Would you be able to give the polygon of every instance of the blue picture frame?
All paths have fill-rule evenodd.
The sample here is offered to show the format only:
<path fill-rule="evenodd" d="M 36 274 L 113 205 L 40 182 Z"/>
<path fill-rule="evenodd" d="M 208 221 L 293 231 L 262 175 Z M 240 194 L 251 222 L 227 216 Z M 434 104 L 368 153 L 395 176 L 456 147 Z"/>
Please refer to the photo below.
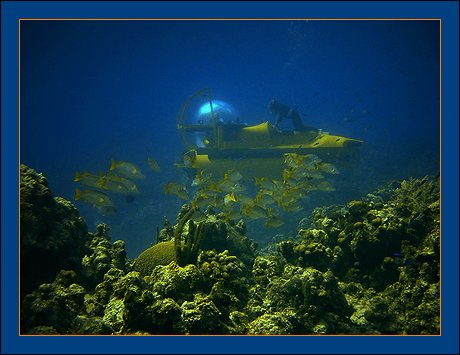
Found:
<path fill-rule="evenodd" d="M 459 293 L 458 257 L 459 169 L 458 163 L 459 133 L 459 78 L 458 15 L 459 5 L 457 1 L 393 1 L 389 2 L 345 1 L 291 2 L 287 1 L 247 2 L 214 1 L 204 2 L 134 2 L 123 1 L 91 2 L 69 1 L 65 2 L 25 1 L 13 2 L 5 1 L 1 3 L 2 9 L 2 53 L 1 170 L 2 174 L 1 197 L 2 208 L 1 213 L 2 315 L 2 353 L 207 353 L 429 353 L 459 353 L 458 335 Z M 18 315 L 18 176 L 18 20 L 34 18 L 406 18 L 422 18 L 441 19 L 442 29 L 442 287 L 442 334 L 438 336 L 19 336 Z"/>

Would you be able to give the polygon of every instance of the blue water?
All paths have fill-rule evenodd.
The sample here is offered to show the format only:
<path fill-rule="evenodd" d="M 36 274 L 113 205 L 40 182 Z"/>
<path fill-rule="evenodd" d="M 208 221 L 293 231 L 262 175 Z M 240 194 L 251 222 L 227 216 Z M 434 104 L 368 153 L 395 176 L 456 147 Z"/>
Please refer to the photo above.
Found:
<path fill-rule="evenodd" d="M 274 119 L 267 107 L 269 100 L 276 98 L 301 112 L 305 124 L 333 133 L 366 141 L 359 161 L 351 172 L 333 177 L 339 187 L 335 192 L 313 193 L 303 213 L 285 217 L 292 221 L 280 229 L 283 234 L 295 234 L 297 222 L 316 206 L 343 203 L 367 194 L 386 181 L 439 173 L 439 138 L 440 121 L 439 58 L 440 34 L 438 21 L 327 21 L 21 21 L 21 79 L 20 154 L 21 162 L 45 174 L 53 193 L 73 201 L 75 185 L 73 178 L 76 171 L 107 171 L 111 158 L 137 163 L 148 177 L 138 185 L 142 192 L 132 203 L 116 200 L 118 213 L 111 217 L 100 217 L 92 207 L 74 201 L 91 232 L 101 221 L 110 224 L 112 240 L 125 239 L 129 258 L 133 258 L 153 241 L 157 226 L 162 227 L 164 215 L 173 222 L 182 203 L 178 198 L 163 194 L 162 185 L 170 181 L 187 183 L 187 177 L 172 164 L 180 161 L 184 149 L 176 130 L 177 115 L 184 101 L 197 90 L 210 86 L 214 98 L 229 103 L 243 121 L 251 124 Z M 251 222 L 248 234 L 256 240 L 267 240 L 281 231 L 258 228 Z M 162 168 L 160 174 L 149 171 L 146 156 L 156 159 Z"/>

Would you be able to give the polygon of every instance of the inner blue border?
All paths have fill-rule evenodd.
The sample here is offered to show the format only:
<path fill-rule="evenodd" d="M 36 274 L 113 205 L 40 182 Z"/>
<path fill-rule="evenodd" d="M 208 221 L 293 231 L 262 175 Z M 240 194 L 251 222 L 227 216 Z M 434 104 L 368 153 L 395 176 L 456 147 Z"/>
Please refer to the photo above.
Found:
<path fill-rule="evenodd" d="M 194 2 L 15 2 L 2 1 L 1 6 L 2 16 L 1 119 L 1 164 L 2 172 L 1 199 L 2 207 L 1 211 L 2 321 L 2 353 L 455 353 L 459 353 L 458 330 L 459 271 L 458 256 L 458 198 L 459 194 L 458 153 L 458 113 L 459 77 L 458 1 L 386 2 Z M 443 49 L 442 58 L 442 164 L 442 272 L 442 336 L 354 336 L 210 336 L 149 337 L 127 336 L 74 337 L 18 336 L 17 266 L 18 244 L 18 200 L 17 196 L 18 176 L 18 22 L 20 18 L 238 18 L 440 18 L 442 22 Z"/>

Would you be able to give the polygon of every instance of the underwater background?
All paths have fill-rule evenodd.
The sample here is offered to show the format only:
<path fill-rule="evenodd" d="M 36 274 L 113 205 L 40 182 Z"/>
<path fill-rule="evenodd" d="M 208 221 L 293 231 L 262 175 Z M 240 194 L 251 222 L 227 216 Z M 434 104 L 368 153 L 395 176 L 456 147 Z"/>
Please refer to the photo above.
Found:
<path fill-rule="evenodd" d="M 74 202 L 92 232 L 100 222 L 109 225 L 111 240 L 124 239 L 129 259 L 133 259 L 154 241 L 157 225 L 162 229 L 164 217 L 174 222 L 183 202 L 175 196 L 163 194 L 163 186 L 170 182 L 191 183 L 185 173 L 174 166 L 185 151 L 176 129 L 177 116 L 184 101 L 197 90 L 209 86 L 215 99 L 227 102 L 235 109 L 241 121 L 251 124 L 276 120 L 266 107 L 272 98 L 298 109 L 305 124 L 320 128 L 332 134 L 363 140 L 360 157 L 352 167 L 333 177 L 336 191 L 316 192 L 305 202 L 303 211 L 285 216 L 290 222 L 276 229 L 266 229 L 257 221 L 249 221 L 247 235 L 261 245 L 278 235 L 294 236 L 299 222 L 316 207 L 340 204 L 362 197 L 388 181 L 438 175 L 440 163 L 440 118 L 439 114 L 440 42 L 439 21 L 332 21 L 307 20 L 291 21 L 180 21 L 21 21 L 20 46 L 21 109 L 20 120 L 20 162 L 46 175 L 52 193 Z M 118 201 L 116 215 L 102 216 L 91 206 L 74 200 L 76 184 L 73 180 L 76 172 L 106 172 L 112 159 L 135 163 L 147 177 L 137 184 L 141 193 L 131 202 Z M 162 169 L 155 173 L 148 167 L 147 156 L 154 158 Z"/>

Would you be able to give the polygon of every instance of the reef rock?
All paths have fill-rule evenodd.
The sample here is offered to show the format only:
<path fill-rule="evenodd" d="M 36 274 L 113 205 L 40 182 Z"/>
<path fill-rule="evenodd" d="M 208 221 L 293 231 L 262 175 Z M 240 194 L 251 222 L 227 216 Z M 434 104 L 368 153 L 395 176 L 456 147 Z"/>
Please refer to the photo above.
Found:
<path fill-rule="evenodd" d="M 61 269 L 78 269 L 82 259 L 87 251 L 87 243 L 89 236 L 86 224 L 79 214 L 77 209 L 68 201 L 60 197 L 54 197 L 48 187 L 47 181 L 43 174 L 39 173 L 21 163 L 20 174 L 20 249 L 21 271 L 21 295 L 23 296 L 33 290 L 42 283 L 51 282 Z"/>
<path fill-rule="evenodd" d="M 226 250 L 231 254 L 239 258 L 246 266 L 250 270 L 254 261 L 255 256 L 256 244 L 249 238 L 245 234 L 244 222 L 242 220 L 237 224 L 225 220 L 225 216 L 221 215 L 216 215 L 211 211 L 206 211 L 205 220 L 198 222 L 196 227 L 194 222 L 189 219 L 192 211 L 188 205 L 184 205 L 179 213 L 177 223 L 173 228 L 168 224 L 160 233 L 163 241 L 168 234 L 170 239 L 151 246 L 142 252 L 136 259 L 134 263 L 134 269 L 144 275 L 149 275 L 157 265 L 166 265 L 173 261 L 184 267 L 181 255 L 191 255 L 193 247 L 196 254 L 195 258 L 186 258 L 196 260 L 199 250 L 213 250 L 217 252 L 222 252 Z M 196 242 L 200 246 L 197 248 L 192 244 Z M 176 238 L 184 241 L 177 242 Z M 193 233 L 191 233 L 192 226 L 194 226 Z"/>
<path fill-rule="evenodd" d="M 303 219 L 297 233 L 290 236 L 278 236 L 272 246 L 257 255 L 255 244 L 246 236 L 244 222 L 235 223 L 209 210 L 199 222 L 192 220 L 193 209 L 185 204 L 179 212 L 176 225 L 166 225 L 161 233 L 161 242 L 146 249 L 133 264 L 127 259 L 123 240 L 110 242 L 108 225 L 98 225 L 96 233 L 89 233 L 75 208 L 63 199 L 53 197 L 47 188 L 45 178 L 26 167 L 22 167 L 21 182 L 21 234 L 21 257 L 31 257 L 24 269 L 43 264 L 45 255 L 56 257 L 36 282 L 39 286 L 24 297 L 21 303 L 21 334 L 439 334 L 440 308 L 440 240 L 439 181 L 435 178 L 412 179 L 387 185 L 364 197 L 341 206 L 318 207 L 312 215 Z M 32 285 L 26 274 L 21 274 L 23 284 Z"/>

